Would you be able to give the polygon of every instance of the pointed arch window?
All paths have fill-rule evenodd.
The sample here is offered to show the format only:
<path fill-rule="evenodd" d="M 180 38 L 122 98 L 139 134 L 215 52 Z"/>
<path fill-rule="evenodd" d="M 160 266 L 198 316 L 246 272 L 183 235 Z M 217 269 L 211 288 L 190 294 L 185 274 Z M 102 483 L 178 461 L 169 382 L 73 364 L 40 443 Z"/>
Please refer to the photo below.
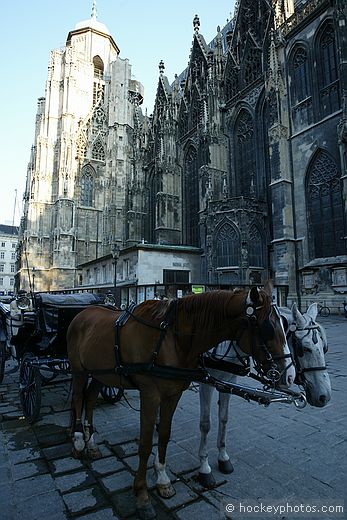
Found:
<path fill-rule="evenodd" d="M 92 153 L 92 159 L 97 160 L 99 160 L 105 162 L 105 150 L 100 140 L 98 140 L 93 144 Z"/>
<path fill-rule="evenodd" d="M 249 232 L 248 253 L 248 257 L 249 265 L 253 267 L 264 267 L 264 240 L 261 233 L 258 228 L 254 223 L 250 228 Z"/>
<path fill-rule="evenodd" d="M 322 113 L 322 118 L 340 109 L 340 102 L 338 78 L 338 71 L 335 35 L 334 26 L 330 23 L 326 25 L 319 39 L 319 62 L 321 70 L 320 71 L 320 105 Z"/>
<path fill-rule="evenodd" d="M 148 196 L 149 194 L 148 207 L 148 212 L 149 216 L 148 221 L 147 240 L 151 243 L 155 243 L 155 230 L 157 226 L 157 197 L 159 192 L 162 191 L 162 186 L 161 177 L 158 171 L 157 173 L 153 168 L 149 176 L 149 189 Z"/>
<path fill-rule="evenodd" d="M 309 72 L 308 55 L 306 49 L 301 47 L 297 49 L 292 59 L 293 86 L 293 98 L 294 104 L 298 103 L 302 101 L 310 96 Z"/>
<path fill-rule="evenodd" d="M 214 246 L 216 257 L 216 267 L 223 267 L 240 266 L 240 249 L 241 251 L 240 235 L 236 228 L 229 223 L 224 223 L 215 234 Z"/>
<path fill-rule="evenodd" d="M 82 169 L 81 182 L 81 205 L 89 207 L 93 207 L 93 192 L 94 170 L 88 165 Z"/>
<path fill-rule="evenodd" d="M 316 258 L 329 257 L 344 254 L 346 250 L 344 240 L 345 234 L 345 227 L 342 191 L 342 184 L 337 166 L 334 160 L 325 151 L 320 151 L 316 156 L 310 167 L 307 178 L 306 187 L 306 195 L 308 214 L 308 227 L 311 231 L 310 243 L 311 249 L 311 257 Z"/>
<path fill-rule="evenodd" d="M 199 246 L 199 193 L 198 170 L 198 161 L 197 152 L 194 147 L 190 147 L 186 154 L 184 164 L 184 210 L 185 232 L 185 238 L 186 244 L 194 246 Z"/>
<path fill-rule="evenodd" d="M 99 55 L 95 55 L 93 59 L 94 72 L 94 76 L 100 78 L 104 77 L 103 76 L 104 70 L 104 65 L 103 61 Z"/>
<path fill-rule="evenodd" d="M 307 50 L 303 47 L 297 48 L 292 57 L 290 71 L 291 69 L 291 102 L 293 107 L 292 111 L 294 127 L 297 129 L 301 126 L 313 123 L 312 101 L 311 82 L 309 62 Z"/>
<path fill-rule="evenodd" d="M 254 129 L 254 123 L 251 114 L 246 110 L 242 110 L 239 115 L 236 121 L 234 136 L 234 146 L 236 162 L 236 174 L 238 181 L 237 191 L 239 196 L 254 196 L 256 191 L 256 153 Z"/>

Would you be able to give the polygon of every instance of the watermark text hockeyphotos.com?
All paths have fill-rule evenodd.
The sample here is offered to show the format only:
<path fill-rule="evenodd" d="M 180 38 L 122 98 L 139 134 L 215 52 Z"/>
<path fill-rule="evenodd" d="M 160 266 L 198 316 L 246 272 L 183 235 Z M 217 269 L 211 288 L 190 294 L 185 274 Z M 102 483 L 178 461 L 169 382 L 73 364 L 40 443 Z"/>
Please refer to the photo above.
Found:
<path fill-rule="evenodd" d="M 317 517 L 318 518 L 322 515 L 331 515 L 331 518 L 344 518 L 344 502 L 341 500 L 331 500 L 327 501 L 317 500 L 305 500 L 293 502 L 267 501 L 247 501 L 237 500 L 226 503 L 223 507 L 226 518 L 233 519 L 233 514 L 244 515 L 246 517 L 261 517 L 266 514 L 268 517 L 272 516 L 275 518 L 285 514 L 289 514 L 293 517 L 302 518 L 309 514 L 311 518 Z"/>

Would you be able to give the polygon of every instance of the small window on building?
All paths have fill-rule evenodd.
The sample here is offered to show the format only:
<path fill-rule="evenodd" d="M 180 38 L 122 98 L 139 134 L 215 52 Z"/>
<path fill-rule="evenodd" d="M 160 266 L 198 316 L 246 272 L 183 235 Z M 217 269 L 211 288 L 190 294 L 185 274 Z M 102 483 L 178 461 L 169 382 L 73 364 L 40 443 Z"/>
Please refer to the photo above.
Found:
<path fill-rule="evenodd" d="M 6 243 L 5 242 L 1 242 L 1 247 L 5 247 Z"/>
<path fill-rule="evenodd" d="M 10 286 L 13 286 L 14 284 L 14 278 L 10 278 Z"/>
<path fill-rule="evenodd" d="M 182 270 L 163 270 L 163 283 L 166 284 L 185 283 L 189 283 L 189 275 L 190 271 Z"/>
<path fill-rule="evenodd" d="M 10 267 L 11 273 L 13 273 L 15 272 L 15 265 L 13 264 L 11 264 L 11 269 Z"/>
<path fill-rule="evenodd" d="M 12 243 L 12 247 L 13 249 L 16 248 L 16 243 Z"/>
<path fill-rule="evenodd" d="M 4 272 L 4 264 L 0 264 L 0 272 Z"/>
<path fill-rule="evenodd" d="M 6 253 L 2 252 L 0 254 L 0 259 L 4 259 L 5 258 L 5 254 Z"/>
<path fill-rule="evenodd" d="M 3 277 L 0 277 L 0 286 L 4 285 L 3 284 Z"/>
<path fill-rule="evenodd" d="M 16 253 L 12 253 L 11 255 L 11 259 L 16 259 Z"/>

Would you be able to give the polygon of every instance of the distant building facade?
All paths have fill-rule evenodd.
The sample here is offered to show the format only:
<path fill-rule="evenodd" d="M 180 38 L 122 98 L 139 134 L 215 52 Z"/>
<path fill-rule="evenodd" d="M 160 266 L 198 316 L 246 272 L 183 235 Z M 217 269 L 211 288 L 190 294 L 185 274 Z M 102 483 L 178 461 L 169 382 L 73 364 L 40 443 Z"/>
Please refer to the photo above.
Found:
<path fill-rule="evenodd" d="M 207 45 L 200 30 L 200 20 L 196 16 L 193 22 L 194 33 L 188 68 L 171 83 L 165 75 L 165 64 L 160 62 L 158 87 L 153 115 L 145 118 L 141 111 L 142 92 L 140 85 L 131 81 L 129 61 L 118 58 L 119 50 L 105 27 L 93 17 L 70 32 L 65 50 L 52 52 L 45 98 L 39 101 L 36 138 L 27 178 L 26 211 L 22 226 L 22 246 L 40 269 L 43 289 L 59 289 L 76 284 L 77 265 L 108 255 L 114 242 L 125 249 L 141 243 L 198 248 L 201 252 L 195 283 L 227 285 L 262 283 L 270 276 L 282 288 L 288 301 L 299 300 L 305 305 L 315 299 L 339 307 L 347 295 L 346 207 L 347 199 L 347 8 L 345 0 L 239 0 L 232 20 Z"/>
<path fill-rule="evenodd" d="M 14 226 L 0 224 L 0 299 L 10 299 L 14 292 L 16 269 L 16 263 L 17 255 L 16 250 L 18 242 L 18 228 Z"/>

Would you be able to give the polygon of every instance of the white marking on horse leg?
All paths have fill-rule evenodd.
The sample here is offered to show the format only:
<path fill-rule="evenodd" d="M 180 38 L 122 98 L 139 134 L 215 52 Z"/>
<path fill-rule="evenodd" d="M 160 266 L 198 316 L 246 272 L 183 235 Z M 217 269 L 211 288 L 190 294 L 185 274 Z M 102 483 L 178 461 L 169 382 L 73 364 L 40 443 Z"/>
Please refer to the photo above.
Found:
<path fill-rule="evenodd" d="M 90 451 L 91 448 L 92 450 L 97 449 L 96 436 L 96 435 L 94 432 L 89 438 L 87 441 L 87 447 Z"/>
<path fill-rule="evenodd" d="M 226 461 L 230 458 L 227 452 L 226 447 L 226 431 L 228 420 L 228 414 L 230 398 L 230 394 L 220 393 L 219 396 L 219 405 L 218 410 L 219 414 L 219 423 L 218 432 L 217 445 L 219 452 L 218 456 L 218 460 L 222 461 Z"/>
<path fill-rule="evenodd" d="M 74 448 L 77 452 L 81 452 L 84 450 L 85 446 L 84 434 L 81 432 L 74 432 L 73 435 L 73 444 Z"/>
<path fill-rule="evenodd" d="M 211 468 L 208 462 L 207 437 L 210 429 L 210 417 L 211 401 L 213 392 L 213 388 L 206 385 L 200 384 L 199 390 L 200 402 L 200 429 L 201 435 L 200 439 L 199 456 L 201 465 L 198 473 L 211 473 Z"/>
<path fill-rule="evenodd" d="M 156 484 L 159 485 L 163 485 L 165 486 L 171 483 L 171 482 L 166 472 L 166 469 L 165 464 L 160 464 L 159 459 L 158 452 L 156 455 L 154 464 L 157 475 L 157 480 Z"/>

